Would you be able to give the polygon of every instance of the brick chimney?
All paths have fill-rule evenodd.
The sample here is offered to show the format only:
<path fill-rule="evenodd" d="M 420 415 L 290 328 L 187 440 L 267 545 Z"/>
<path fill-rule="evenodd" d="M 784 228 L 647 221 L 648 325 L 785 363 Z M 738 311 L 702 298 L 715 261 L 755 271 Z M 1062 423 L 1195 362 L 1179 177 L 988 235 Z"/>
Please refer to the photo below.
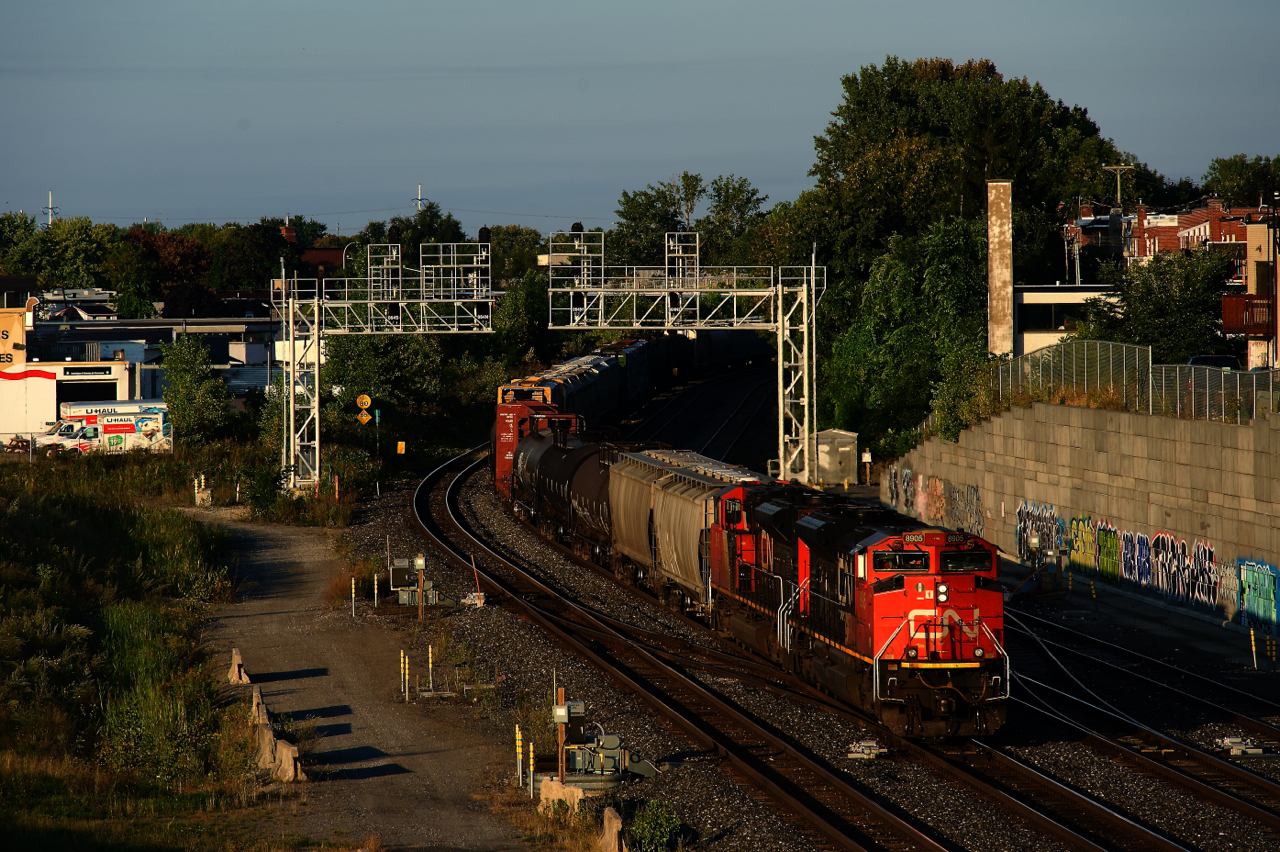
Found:
<path fill-rule="evenodd" d="M 1080 208 L 1080 218 L 1085 219 L 1093 218 L 1094 212 L 1092 204 L 1082 204 Z"/>
<path fill-rule="evenodd" d="M 280 228 L 281 233 L 285 240 L 290 243 L 296 243 L 297 241 L 296 231 L 293 227 L 286 225 Z"/>

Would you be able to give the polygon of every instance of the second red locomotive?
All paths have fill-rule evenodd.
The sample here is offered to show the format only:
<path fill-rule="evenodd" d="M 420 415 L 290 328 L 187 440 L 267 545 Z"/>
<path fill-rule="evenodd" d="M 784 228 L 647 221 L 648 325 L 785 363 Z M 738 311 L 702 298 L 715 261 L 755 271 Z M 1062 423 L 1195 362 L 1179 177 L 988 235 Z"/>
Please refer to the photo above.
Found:
<path fill-rule="evenodd" d="M 495 486 L 513 509 L 552 537 L 626 582 L 643 585 L 671 604 L 701 616 L 716 630 L 869 713 L 900 735 L 935 738 L 988 733 L 1004 723 L 1009 687 L 1009 663 L 1003 648 L 1003 589 L 997 582 L 997 548 L 977 536 L 928 526 L 891 511 L 771 478 L 699 455 L 655 446 L 588 441 L 581 415 L 564 413 L 545 396 L 522 400 L 500 391 L 493 445 Z"/>

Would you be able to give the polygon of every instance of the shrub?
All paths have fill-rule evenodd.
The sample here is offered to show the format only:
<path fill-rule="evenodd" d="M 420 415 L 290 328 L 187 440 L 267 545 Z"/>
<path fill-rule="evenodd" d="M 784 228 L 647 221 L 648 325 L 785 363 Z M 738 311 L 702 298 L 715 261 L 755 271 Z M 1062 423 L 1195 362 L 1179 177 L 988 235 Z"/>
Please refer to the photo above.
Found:
<path fill-rule="evenodd" d="M 641 811 L 637 814 L 630 830 L 630 835 L 638 852 L 660 852 L 669 848 L 680 825 L 680 820 L 671 805 L 662 800 L 654 800 L 647 803 Z"/>

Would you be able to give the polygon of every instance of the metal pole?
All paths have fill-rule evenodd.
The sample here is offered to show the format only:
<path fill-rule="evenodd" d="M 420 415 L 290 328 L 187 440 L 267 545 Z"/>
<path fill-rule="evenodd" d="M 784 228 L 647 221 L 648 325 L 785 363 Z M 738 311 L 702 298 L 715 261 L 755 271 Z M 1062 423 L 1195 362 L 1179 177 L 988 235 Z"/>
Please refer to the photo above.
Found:
<path fill-rule="evenodd" d="M 802 295 L 803 349 L 804 425 L 802 441 L 803 480 L 807 485 L 812 483 L 809 447 L 812 430 L 811 422 L 813 403 L 811 394 L 812 378 L 810 367 L 811 361 L 811 341 L 810 326 L 812 319 L 812 304 L 811 293 L 815 287 L 814 272 L 812 269 L 811 274 L 804 287 Z"/>
<path fill-rule="evenodd" d="M 321 312 L 319 279 L 317 279 L 313 299 L 312 333 L 314 365 L 312 391 L 312 427 L 314 431 L 314 469 L 313 474 L 318 484 L 321 471 L 321 428 L 320 421 L 321 415 L 320 384 L 321 354 L 323 327 Z"/>
<path fill-rule="evenodd" d="M 785 292 L 782 276 L 778 276 L 776 295 L 777 309 L 776 314 L 777 336 L 777 387 L 779 479 L 786 481 L 788 471 L 783 469 L 786 464 L 785 429 L 785 420 L 787 416 L 785 405 L 784 367 L 787 326 L 784 305 Z"/>

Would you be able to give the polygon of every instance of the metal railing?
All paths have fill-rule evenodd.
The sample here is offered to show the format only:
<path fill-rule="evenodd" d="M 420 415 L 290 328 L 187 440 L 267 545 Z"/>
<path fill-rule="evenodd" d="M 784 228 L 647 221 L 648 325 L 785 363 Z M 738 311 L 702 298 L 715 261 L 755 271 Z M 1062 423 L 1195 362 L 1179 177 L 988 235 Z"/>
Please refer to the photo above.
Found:
<path fill-rule="evenodd" d="M 1090 400 L 1120 405 L 1126 410 L 1151 411 L 1151 351 L 1149 347 L 1099 341 L 1071 341 L 1050 346 L 995 365 L 991 377 L 992 388 L 1002 398 L 1021 393 L 1030 393 L 1050 401 L 1083 403 Z"/>
<path fill-rule="evenodd" d="M 1021 393 L 1046 401 L 1136 411 L 1165 416 L 1241 424 L 1280 410 L 1276 394 L 1280 370 L 1245 372 L 1205 366 L 1175 365 L 1152 365 L 1150 348 L 1102 341 L 1071 341 L 1050 346 L 993 366 L 990 384 L 1002 400 Z"/>
<path fill-rule="evenodd" d="M 1250 334 L 1269 335 L 1275 328 L 1272 297 L 1247 294 L 1222 296 L 1222 305 L 1223 331 L 1228 334 Z"/>
<path fill-rule="evenodd" d="M 1151 413 L 1196 420 L 1208 420 L 1241 424 L 1260 416 L 1264 417 L 1277 410 L 1276 400 L 1277 370 L 1243 372 L 1205 366 L 1171 365 L 1152 366 L 1151 385 Z"/>

